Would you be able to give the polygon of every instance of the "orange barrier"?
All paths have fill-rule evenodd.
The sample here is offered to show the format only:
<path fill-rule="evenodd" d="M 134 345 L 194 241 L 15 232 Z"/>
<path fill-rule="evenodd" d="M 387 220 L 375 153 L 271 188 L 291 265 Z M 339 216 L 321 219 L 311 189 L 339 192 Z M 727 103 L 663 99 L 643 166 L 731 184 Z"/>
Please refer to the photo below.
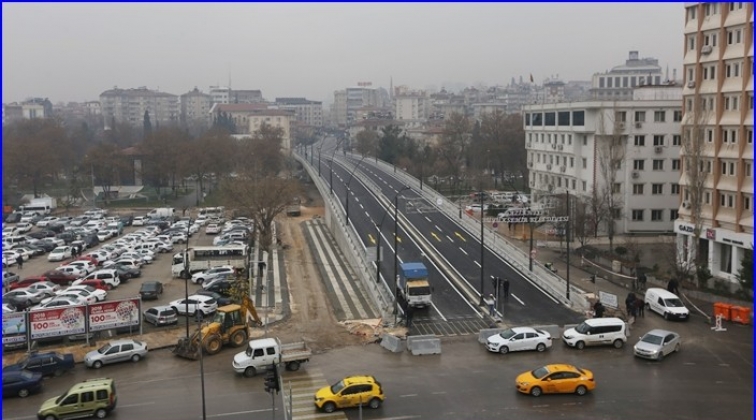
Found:
<path fill-rule="evenodd" d="M 734 309 L 733 305 L 728 304 L 720 302 L 716 302 L 718 303 L 714 303 L 714 317 L 721 315 L 722 320 L 729 321 L 732 319 L 732 310 Z"/>
<path fill-rule="evenodd" d="M 733 306 L 731 309 L 731 320 L 734 322 L 740 323 L 745 325 L 749 325 L 751 321 L 751 309 L 747 307 Z"/>

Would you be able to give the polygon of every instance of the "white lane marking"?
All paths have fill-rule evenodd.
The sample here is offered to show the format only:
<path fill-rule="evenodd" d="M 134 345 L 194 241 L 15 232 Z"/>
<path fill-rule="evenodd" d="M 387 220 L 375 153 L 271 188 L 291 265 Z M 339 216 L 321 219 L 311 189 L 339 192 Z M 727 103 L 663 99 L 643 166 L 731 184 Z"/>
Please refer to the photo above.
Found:
<path fill-rule="evenodd" d="M 401 398 L 408 397 L 415 397 L 419 395 L 417 394 L 404 394 L 406 395 L 402 395 L 398 396 Z"/>
<path fill-rule="evenodd" d="M 440 232 L 443 232 L 443 230 L 436 225 L 433 226 Z"/>
<path fill-rule="evenodd" d="M 465 250 L 460 247 L 459 246 L 460 251 L 466 255 L 468 255 L 468 254 Z"/>
<path fill-rule="evenodd" d="M 509 294 L 521 304 L 524 306 L 526 306 L 525 303 L 514 294 L 512 293 Z"/>
<path fill-rule="evenodd" d="M 450 236 L 446 235 L 446 236 L 449 240 L 450 242 L 454 242 L 452 238 Z"/>
<path fill-rule="evenodd" d="M 154 405 L 155 403 L 154 401 L 150 401 L 148 402 L 138 403 L 121 405 L 117 406 L 120 408 L 127 407 L 133 407 L 149 405 Z"/>
<path fill-rule="evenodd" d="M 218 417 L 233 416 L 235 415 L 251 413 L 265 412 L 269 412 L 272 410 L 270 409 L 261 409 L 257 410 L 250 410 L 234 412 L 216 414 L 210 415 L 205 416 L 209 418 Z"/>
<path fill-rule="evenodd" d="M 430 223 L 432 223 L 431 219 L 429 217 L 425 216 L 425 219 Z"/>
<path fill-rule="evenodd" d="M 472 261 L 477 265 L 479 266 L 477 267 L 481 267 L 481 264 L 479 262 L 475 261 Z"/>

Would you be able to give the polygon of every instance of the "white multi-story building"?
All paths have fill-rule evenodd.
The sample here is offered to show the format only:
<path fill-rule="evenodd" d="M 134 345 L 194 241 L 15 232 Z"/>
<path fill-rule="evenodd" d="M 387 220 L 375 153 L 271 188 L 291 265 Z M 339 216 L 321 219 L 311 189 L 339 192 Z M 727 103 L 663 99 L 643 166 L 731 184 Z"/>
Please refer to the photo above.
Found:
<path fill-rule="evenodd" d="M 529 185 L 535 198 L 566 192 L 589 199 L 595 194 L 599 196 L 610 194 L 614 203 L 614 233 L 671 232 L 678 212 L 680 149 L 681 91 L 678 86 L 636 89 L 634 101 L 593 101 L 528 105 L 523 108 Z M 610 160 L 615 161 L 614 174 L 604 169 Z"/>
<path fill-rule="evenodd" d="M 210 108 L 212 108 L 213 100 L 211 95 L 202 92 L 195 87 L 193 90 L 180 96 L 181 101 L 180 105 L 181 113 L 181 121 L 186 124 L 191 124 L 195 123 L 205 127 L 209 127 L 211 120 Z"/>
<path fill-rule="evenodd" d="M 429 117 L 431 112 L 431 102 L 430 98 L 425 91 L 421 91 L 411 90 L 405 86 L 399 86 L 394 89 L 393 102 L 393 107 L 394 119 L 403 121 L 407 128 L 421 127 Z"/>
<path fill-rule="evenodd" d="M 291 149 L 291 121 L 294 117 L 294 112 L 290 110 L 259 109 L 250 111 L 247 118 L 249 123 L 248 128 L 250 134 L 256 133 L 260 128 L 263 123 L 267 124 L 274 127 L 280 127 L 283 131 L 283 136 L 281 146 L 282 152 L 289 153 Z"/>
<path fill-rule="evenodd" d="M 696 146 L 683 151 L 680 184 L 683 190 L 680 198 L 679 219 L 675 223 L 679 262 L 688 265 L 705 262 L 714 277 L 734 282 L 745 252 L 753 249 L 753 197 L 754 189 L 753 166 L 753 95 L 754 53 L 753 2 L 731 2 L 727 3 L 686 3 L 683 95 L 684 118 L 681 125 L 685 145 L 700 145 L 700 153 L 694 152 Z M 695 186 L 696 161 L 705 181 L 702 188 Z M 697 222 L 701 228 L 698 239 L 693 236 Z"/>
<path fill-rule="evenodd" d="M 595 100 L 630 100 L 633 96 L 633 90 L 637 87 L 644 86 L 665 84 L 668 78 L 664 76 L 656 58 L 640 58 L 638 51 L 630 51 L 629 56 L 624 65 L 616 66 L 607 72 L 594 74 L 592 80 L 592 87 L 590 90 L 591 98 Z"/>
<path fill-rule="evenodd" d="M 230 103 L 231 88 L 223 86 L 210 86 L 208 93 L 211 96 L 213 104 L 226 104 Z"/>
<path fill-rule="evenodd" d="M 142 126 L 144 119 L 145 110 L 149 113 L 150 120 L 154 127 L 156 123 L 168 125 L 175 124 L 179 121 L 179 105 L 178 96 L 172 94 L 150 90 L 144 87 L 133 89 L 122 89 L 116 88 L 103 92 L 100 96 L 101 107 L 105 129 L 110 128 L 111 121 L 124 122 L 136 126 Z"/>
<path fill-rule="evenodd" d="M 296 120 L 302 124 L 313 127 L 321 127 L 323 124 L 323 111 L 322 102 L 318 101 L 311 101 L 304 98 L 276 98 L 275 103 L 278 108 L 293 111 L 295 116 Z"/>

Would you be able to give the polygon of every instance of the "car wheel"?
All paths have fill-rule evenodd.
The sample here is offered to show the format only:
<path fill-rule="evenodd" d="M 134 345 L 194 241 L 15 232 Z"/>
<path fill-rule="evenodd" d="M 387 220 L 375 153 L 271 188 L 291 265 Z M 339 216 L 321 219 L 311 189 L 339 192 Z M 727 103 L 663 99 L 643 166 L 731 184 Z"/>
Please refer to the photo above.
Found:
<path fill-rule="evenodd" d="M 678 344 L 676 344 L 674 351 L 677 352 L 679 352 L 681 350 L 681 346 L 678 342 Z"/>
<path fill-rule="evenodd" d="M 101 408 L 99 409 L 97 409 L 94 414 L 96 418 L 101 419 L 106 418 L 107 416 L 107 412 L 105 409 Z"/>
<path fill-rule="evenodd" d="M 64 373 L 62 369 L 56 369 L 53 374 L 56 377 L 62 376 L 63 372 Z"/>
<path fill-rule="evenodd" d="M 250 366 L 251 367 L 247 367 L 244 371 L 244 376 L 249 378 L 252 377 L 256 376 L 256 370 L 255 368 Z"/>
<path fill-rule="evenodd" d="M 105 287 L 107 291 L 111 291 L 112 290 L 112 286 L 110 284 L 106 284 Z"/>
<path fill-rule="evenodd" d="M 131 361 L 134 362 L 139 362 L 141 358 L 141 356 L 137 354 L 135 354 L 131 357 Z"/>
<path fill-rule="evenodd" d="M 509 350 L 508 346 L 502 345 L 499 349 L 499 353 L 503 354 L 507 354 L 509 351 Z"/>
<path fill-rule="evenodd" d="M 93 365 L 94 368 L 96 369 L 100 369 L 103 365 L 104 364 L 100 361 L 95 361 Z"/>
<path fill-rule="evenodd" d="M 532 389 L 531 387 L 530 395 L 531 395 L 534 397 L 539 397 L 541 394 L 542 396 L 542 391 L 540 387 L 536 386 L 535 385 Z"/>
<path fill-rule="evenodd" d="M 576 348 L 580 350 L 584 349 L 585 345 L 586 344 L 582 341 L 578 341 L 575 346 Z"/>
<path fill-rule="evenodd" d="M 18 391 L 17 395 L 22 398 L 28 397 L 30 395 L 30 391 L 28 390 L 29 389 L 23 388 Z"/>
<path fill-rule="evenodd" d="M 546 350 L 546 347 L 544 343 L 539 343 L 536 348 L 536 349 L 538 352 L 542 352 Z"/>
<path fill-rule="evenodd" d="M 57 416 L 56 418 L 55 416 L 51 414 L 49 415 L 48 415 L 43 419 L 48 420 L 57 420 Z"/>
<path fill-rule="evenodd" d="M 204 347 L 206 352 L 211 355 L 218 353 L 221 349 L 222 343 L 221 337 L 215 334 L 206 339 Z"/>
<path fill-rule="evenodd" d="M 27 300 L 26 302 L 26 306 L 28 307 L 32 305 L 32 304 L 31 300 Z"/>
<path fill-rule="evenodd" d="M 668 312 L 665 312 L 664 314 L 664 318 L 665 320 L 669 320 L 670 317 Z"/>
<path fill-rule="evenodd" d="M 180 316 L 180 312 L 179 312 L 177 307 L 172 307 L 172 308 L 176 314 L 179 314 Z"/>
<path fill-rule="evenodd" d="M 618 349 L 622 348 L 624 344 L 624 342 L 620 339 L 618 339 L 613 342 L 613 346 Z"/>
<path fill-rule="evenodd" d="M 233 347 L 237 347 L 241 346 L 245 344 L 247 340 L 247 334 L 245 330 L 241 329 L 237 331 L 231 336 L 231 343 Z"/>
<path fill-rule="evenodd" d="M 336 407 L 334 403 L 332 402 L 326 402 L 328 403 L 324 404 L 323 409 L 326 413 L 331 413 L 335 411 Z"/>
<path fill-rule="evenodd" d="M 581 385 L 576 388 L 575 393 L 580 396 L 584 396 L 587 392 L 587 388 L 585 386 Z"/>
<path fill-rule="evenodd" d="M 663 350 L 660 350 L 658 355 L 657 357 L 657 361 L 661 362 L 663 360 L 664 356 Z"/>
<path fill-rule="evenodd" d="M 294 361 L 286 365 L 287 370 L 291 371 L 295 371 L 299 370 L 300 366 L 300 363 L 296 361 Z"/>
<path fill-rule="evenodd" d="M 368 404 L 371 409 L 377 409 L 379 408 L 381 404 L 381 400 L 377 398 L 374 398 L 370 400 L 369 404 Z"/>

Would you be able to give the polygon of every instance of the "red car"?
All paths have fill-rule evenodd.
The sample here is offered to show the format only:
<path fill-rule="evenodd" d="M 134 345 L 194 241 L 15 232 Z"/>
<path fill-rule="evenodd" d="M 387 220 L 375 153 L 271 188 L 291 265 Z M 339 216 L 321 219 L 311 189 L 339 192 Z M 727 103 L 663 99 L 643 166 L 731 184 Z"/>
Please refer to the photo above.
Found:
<path fill-rule="evenodd" d="M 20 288 L 24 288 L 41 281 L 45 281 L 50 280 L 43 276 L 36 276 L 34 277 L 30 277 L 14 282 L 10 284 L 10 290 L 14 290 Z"/>
<path fill-rule="evenodd" d="M 64 286 L 70 285 L 74 281 L 78 279 L 78 277 L 64 273 L 60 271 L 54 270 L 46 271 L 42 276 L 47 278 L 50 281 L 59 285 Z"/>
<path fill-rule="evenodd" d="M 76 259 L 76 261 L 87 261 L 91 263 L 96 267 L 99 265 L 98 262 L 98 260 L 94 257 L 90 255 L 85 255 L 87 256 L 81 256 Z"/>
<path fill-rule="evenodd" d="M 112 287 L 105 282 L 104 280 L 98 279 L 87 279 L 89 280 L 84 280 L 79 284 L 82 285 L 90 286 L 96 289 L 107 291 L 109 291 Z"/>

